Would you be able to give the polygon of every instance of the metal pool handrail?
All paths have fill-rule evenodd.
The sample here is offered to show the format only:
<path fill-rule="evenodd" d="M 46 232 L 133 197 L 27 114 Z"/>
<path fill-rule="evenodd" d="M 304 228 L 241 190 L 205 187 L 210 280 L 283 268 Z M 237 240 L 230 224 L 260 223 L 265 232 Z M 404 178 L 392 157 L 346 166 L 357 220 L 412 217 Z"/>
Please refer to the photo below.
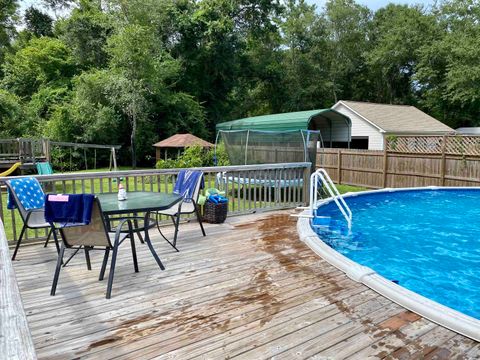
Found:
<path fill-rule="evenodd" d="M 352 221 L 352 213 L 350 209 L 342 196 L 329 176 L 325 169 L 321 168 L 315 172 L 311 175 L 310 182 L 310 208 L 312 217 L 315 217 L 317 206 L 318 186 L 319 180 L 323 186 L 324 185 L 331 198 L 332 198 L 341 212 L 347 222 L 349 230 L 351 229 Z"/>

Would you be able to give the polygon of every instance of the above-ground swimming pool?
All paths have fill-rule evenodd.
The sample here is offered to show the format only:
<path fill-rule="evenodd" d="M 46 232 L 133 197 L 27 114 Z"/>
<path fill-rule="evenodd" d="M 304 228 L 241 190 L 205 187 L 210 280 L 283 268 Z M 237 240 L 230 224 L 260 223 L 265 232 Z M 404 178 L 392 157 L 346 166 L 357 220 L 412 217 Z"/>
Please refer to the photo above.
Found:
<path fill-rule="evenodd" d="M 350 232 L 347 227 L 346 223 L 334 202 L 319 207 L 316 214 L 332 218 L 320 218 L 314 221 L 312 226 L 321 239 L 330 246 L 353 261 L 370 268 L 385 278 L 419 294 L 480 320 L 480 190 L 470 189 L 424 189 L 420 190 L 370 193 L 362 195 L 347 197 L 346 201 L 353 213 L 353 224 Z"/>

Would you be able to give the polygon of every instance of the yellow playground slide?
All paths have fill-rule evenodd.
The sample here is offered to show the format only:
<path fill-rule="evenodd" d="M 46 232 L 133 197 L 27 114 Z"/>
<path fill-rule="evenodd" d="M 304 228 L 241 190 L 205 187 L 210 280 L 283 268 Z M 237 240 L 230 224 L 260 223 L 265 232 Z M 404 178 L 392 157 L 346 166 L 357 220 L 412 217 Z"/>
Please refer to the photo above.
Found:
<path fill-rule="evenodd" d="M 17 162 L 11 167 L 7 170 L 1 173 L 0 172 L 0 177 L 3 177 L 11 175 L 15 170 L 21 166 L 21 162 Z"/>

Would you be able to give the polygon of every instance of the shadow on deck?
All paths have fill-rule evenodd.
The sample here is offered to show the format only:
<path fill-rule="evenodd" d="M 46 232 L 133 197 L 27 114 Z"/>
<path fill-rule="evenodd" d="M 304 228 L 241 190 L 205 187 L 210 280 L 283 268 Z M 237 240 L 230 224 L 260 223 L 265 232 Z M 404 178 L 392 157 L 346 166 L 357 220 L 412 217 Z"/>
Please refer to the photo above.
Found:
<path fill-rule="evenodd" d="M 439 326 L 404 309 L 362 285 L 353 281 L 318 257 L 297 238 L 295 221 L 285 212 L 229 218 L 226 224 L 206 226 L 207 237 L 201 237 L 196 223 L 180 225 L 179 254 L 158 236 L 152 236 L 153 243 L 166 267 L 166 271 L 160 271 L 145 246 L 137 245 L 140 273 L 134 273 L 129 246 L 126 242 L 120 249 L 111 301 L 105 299 L 106 282 L 97 281 L 102 254 L 92 254 L 92 271 L 87 270 L 82 256 L 77 256 L 61 274 L 56 297 L 49 296 L 56 257 L 54 247 L 30 246 L 22 248 L 14 265 L 38 356 L 50 359 L 148 359 L 160 357 L 171 359 L 205 358 L 284 359 L 313 357 L 321 359 L 365 358 L 370 357 L 395 359 L 418 358 L 479 358 L 480 344 Z"/>

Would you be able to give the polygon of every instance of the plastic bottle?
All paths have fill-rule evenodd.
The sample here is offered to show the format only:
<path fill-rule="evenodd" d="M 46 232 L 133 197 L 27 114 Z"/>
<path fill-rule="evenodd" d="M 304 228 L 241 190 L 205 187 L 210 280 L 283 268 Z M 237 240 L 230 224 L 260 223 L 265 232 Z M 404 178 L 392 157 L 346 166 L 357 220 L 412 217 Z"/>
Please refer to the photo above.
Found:
<path fill-rule="evenodd" d="M 118 190 L 118 200 L 121 201 L 127 200 L 127 193 L 122 183 L 119 183 Z"/>

